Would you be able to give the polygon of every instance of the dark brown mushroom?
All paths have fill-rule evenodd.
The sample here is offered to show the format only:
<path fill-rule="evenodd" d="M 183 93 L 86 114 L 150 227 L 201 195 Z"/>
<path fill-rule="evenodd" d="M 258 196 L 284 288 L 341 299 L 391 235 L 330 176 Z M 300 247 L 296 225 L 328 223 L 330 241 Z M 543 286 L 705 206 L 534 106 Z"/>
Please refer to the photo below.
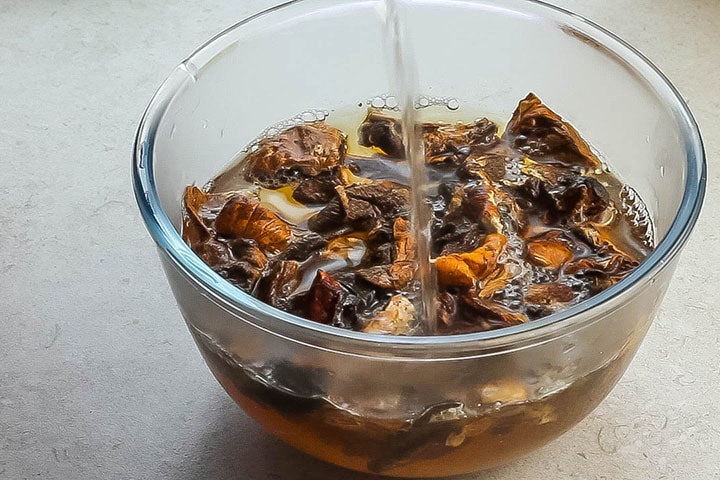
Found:
<path fill-rule="evenodd" d="M 362 146 L 378 149 L 390 158 L 401 159 L 405 157 L 402 128 L 399 120 L 382 113 L 376 109 L 369 109 L 367 116 L 358 129 L 358 143 Z"/>
<path fill-rule="evenodd" d="M 414 239 L 410 230 L 410 223 L 401 217 L 398 217 L 393 224 L 393 233 L 395 245 L 394 252 L 394 259 L 392 264 L 375 266 L 360 269 L 355 272 L 358 277 L 375 286 L 387 290 L 401 290 L 406 288 L 415 276 L 417 266 L 415 259 L 415 246 Z"/>
<path fill-rule="evenodd" d="M 318 232 L 329 232 L 344 226 L 352 226 L 355 230 L 369 231 L 377 225 L 377 220 L 381 217 L 387 221 L 393 221 L 396 217 L 408 214 L 409 193 L 407 187 L 386 180 L 378 180 L 366 183 L 358 183 L 347 186 L 336 186 L 336 196 L 322 210 L 308 220 L 308 225 L 311 230 Z"/>
<path fill-rule="evenodd" d="M 273 263 L 271 267 L 267 269 L 257 283 L 252 294 L 264 302 L 274 307 L 286 310 L 290 309 L 290 298 L 299 284 L 300 280 L 300 264 L 295 261 L 279 261 Z"/>
<path fill-rule="evenodd" d="M 518 190 L 525 201 L 519 204 L 526 209 L 537 213 L 546 225 L 553 225 L 566 220 L 579 224 L 600 217 L 611 205 L 609 195 L 604 186 L 595 178 L 572 174 L 568 174 L 559 178 L 557 182 L 544 181 L 534 177 L 527 180 Z"/>
<path fill-rule="evenodd" d="M 335 188 L 343 183 L 342 179 L 336 170 L 324 172 L 312 177 L 301 181 L 293 191 L 292 197 L 297 201 L 306 204 L 325 204 L 332 200 L 336 194 Z"/>
<path fill-rule="evenodd" d="M 274 136 L 262 139 L 259 143 L 257 149 L 249 153 L 244 160 L 243 174 L 246 180 L 255 181 L 268 186 L 276 186 L 285 182 L 294 175 L 309 176 L 314 176 L 343 164 L 347 147 L 346 138 L 343 132 L 328 125 L 323 121 L 294 126 Z"/>
<path fill-rule="evenodd" d="M 586 170 L 600 168 L 601 163 L 597 157 L 575 129 L 568 123 L 542 103 L 536 95 L 529 93 L 525 99 L 520 102 L 506 128 L 504 136 L 510 142 L 512 146 L 533 159 L 539 161 L 556 162 L 569 167 L 579 167 Z"/>
<path fill-rule="evenodd" d="M 464 160 L 470 153 L 472 149 L 485 149 L 499 141 L 497 125 L 486 118 L 482 118 L 471 124 L 459 123 L 452 124 L 439 122 L 435 123 L 424 123 L 422 126 L 425 156 L 426 162 L 431 164 L 444 163 L 458 163 Z M 358 129 L 359 145 L 367 147 L 376 148 L 391 158 L 398 159 L 405 159 L 402 127 L 399 119 L 383 113 L 375 109 L 370 109 L 366 118 Z"/>
<path fill-rule="evenodd" d="M 454 334 L 469 333 L 492 330 L 525 323 L 529 320 L 524 314 L 509 309 L 490 300 L 480 298 L 474 295 L 472 289 L 463 294 L 459 295 L 453 300 L 441 296 L 439 301 L 441 311 L 439 318 L 443 321 L 438 323 L 438 334 Z"/>
<path fill-rule="evenodd" d="M 423 123 L 423 134 L 426 162 L 431 164 L 444 163 L 456 164 L 465 160 L 472 151 L 482 151 L 495 144 L 500 140 L 497 136 L 498 129 L 497 125 L 486 118 L 482 118 L 471 124 L 457 123 L 453 124 L 437 123 Z"/>

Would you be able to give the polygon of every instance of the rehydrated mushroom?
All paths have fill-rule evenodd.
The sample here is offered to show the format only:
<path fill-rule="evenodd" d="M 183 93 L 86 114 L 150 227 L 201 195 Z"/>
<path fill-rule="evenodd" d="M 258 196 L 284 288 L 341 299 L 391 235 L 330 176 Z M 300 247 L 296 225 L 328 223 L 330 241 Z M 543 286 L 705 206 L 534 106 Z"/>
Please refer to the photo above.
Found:
<path fill-rule="evenodd" d="M 401 217 L 398 217 L 395 221 L 393 227 L 393 232 L 396 249 L 396 257 L 388 272 L 395 281 L 396 285 L 401 285 L 405 286 L 414 278 L 416 267 L 416 249 L 415 240 L 410 230 L 410 223 Z"/>
<path fill-rule="evenodd" d="M 508 175 L 508 168 L 512 162 L 520 157 L 517 151 L 511 148 L 505 143 L 495 143 L 486 148 L 481 149 L 476 147 L 472 148 L 470 155 L 458 166 L 457 173 L 458 177 L 464 179 L 488 178 L 497 183 L 505 183 L 511 180 Z"/>
<path fill-rule="evenodd" d="M 625 252 L 615 245 L 605 233 L 591 224 L 584 224 L 573 230 L 577 234 L 590 245 L 595 253 L 594 257 L 578 259 L 566 268 L 566 273 L 573 274 L 579 271 L 598 271 L 602 268 L 606 274 L 617 280 L 639 265 L 639 262 L 637 258 Z"/>
<path fill-rule="evenodd" d="M 209 194 L 203 191 L 194 185 L 186 187 L 183 198 L 183 227 L 182 232 L 183 240 L 191 246 L 207 241 L 212 237 L 212 232 L 211 227 L 217 213 L 225 203 L 228 195 L 216 194 Z"/>
<path fill-rule="evenodd" d="M 212 263 L 208 262 L 217 273 L 242 289 L 248 292 L 252 290 L 256 282 L 260 277 L 267 263 L 267 257 L 253 242 L 245 239 L 238 239 L 226 244 L 217 243 L 224 246 L 229 246 L 230 255 L 224 255 L 218 258 Z"/>
<path fill-rule="evenodd" d="M 293 191 L 292 195 L 293 199 L 304 204 L 324 204 L 330 202 L 336 194 L 335 188 L 344 183 L 337 170 L 333 169 L 301 181 Z"/>
<path fill-rule="evenodd" d="M 415 314 L 415 308 L 410 300 L 403 295 L 397 294 L 392 297 L 385 308 L 370 319 L 368 323 L 362 328 L 363 332 L 368 333 L 402 335 L 410 334 L 414 326 Z"/>
<path fill-rule="evenodd" d="M 465 287 L 471 287 L 491 273 L 496 267 L 498 258 L 506 242 L 506 237 L 500 234 L 490 234 L 486 238 L 482 246 L 470 252 L 440 256 L 435 259 L 435 264 L 439 285 L 446 287 L 456 286 Z"/>
<path fill-rule="evenodd" d="M 399 120 L 384 114 L 379 110 L 370 108 L 365 119 L 358 129 L 358 143 L 362 146 L 378 149 L 391 158 L 398 159 L 403 159 L 405 156 L 402 129 Z"/>
<path fill-rule="evenodd" d="M 228 241 L 221 241 L 214 237 L 213 228 L 217 211 L 223 206 L 227 195 L 208 194 L 194 186 L 186 187 L 184 198 L 183 238 L 200 258 L 219 274 L 242 289 L 248 291 L 252 289 L 267 262 L 267 257 L 254 243 L 239 239 Z"/>
<path fill-rule="evenodd" d="M 571 286 L 560 283 L 548 283 L 544 284 L 534 284 L 529 286 L 525 295 L 525 301 L 529 303 L 544 305 L 552 305 L 560 303 L 569 303 L 575 299 L 576 295 Z"/>
<path fill-rule="evenodd" d="M 292 232 L 290 226 L 271 211 L 261 205 L 258 201 L 244 195 L 238 194 L 230 199 L 217 216 L 215 223 L 215 228 L 218 234 L 224 237 L 232 239 L 236 238 L 252 240 L 265 252 L 276 253 L 286 248 L 289 243 Z"/>
<path fill-rule="evenodd" d="M 399 216 L 408 214 L 409 193 L 408 188 L 390 181 L 377 180 L 369 183 L 357 183 L 345 187 L 340 185 L 335 187 L 336 195 L 322 210 L 308 220 L 308 227 L 312 230 L 318 232 L 329 232 L 345 226 L 350 226 L 357 230 L 368 231 L 377 225 L 377 221 L 382 219 L 390 221 Z"/>
<path fill-rule="evenodd" d="M 544 181 L 534 177 L 530 178 L 518 189 L 525 202 L 521 203 L 521 207 L 538 213 L 546 225 L 552 225 L 565 220 L 578 224 L 600 217 L 611 204 L 608 192 L 600 182 L 591 177 L 569 174 L 559 178 L 557 182 Z"/>
<path fill-rule="evenodd" d="M 299 232 L 292 235 L 291 240 L 286 249 L 279 253 L 278 258 L 282 260 L 288 260 L 303 261 L 307 259 L 316 252 L 321 250 L 328 245 L 328 240 L 322 236 L 312 232 Z"/>
<path fill-rule="evenodd" d="M 575 275 L 591 275 L 601 277 L 607 277 L 611 280 L 610 285 L 623 277 L 639 264 L 637 260 L 620 251 L 616 251 L 615 253 L 590 257 L 581 258 L 568 264 L 564 270 L 566 274 Z"/>
<path fill-rule="evenodd" d="M 409 462 L 414 458 L 430 454 L 440 456 L 445 454 L 463 443 L 465 439 L 465 428 L 467 416 L 463 403 L 454 401 L 448 401 L 428 407 L 406 425 L 393 433 L 392 437 L 371 455 L 372 460 L 368 461 L 368 469 L 373 472 L 381 473 Z"/>
<path fill-rule="evenodd" d="M 296 261 L 279 261 L 273 263 L 271 267 L 267 269 L 257 283 L 252 294 L 262 301 L 274 307 L 286 310 L 290 308 L 290 298 L 300 282 L 300 264 Z"/>
<path fill-rule="evenodd" d="M 393 234 L 395 245 L 395 255 L 393 263 L 389 265 L 372 266 L 367 268 L 357 270 L 356 275 L 360 278 L 373 285 L 380 288 L 390 290 L 401 290 L 407 287 L 414 277 L 416 272 L 415 254 L 416 255 L 414 239 L 410 230 L 410 223 L 401 217 L 398 217 L 393 224 Z"/>
<path fill-rule="evenodd" d="M 426 123 L 422 124 L 433 215 L 430 226 L 432 267 L 436 270 L 439 289 L 437 296 L 439 335 L 484 331 L 518 324 L 547 315 L 578 302 L 615 283 L 633 269 L 648 248 L 629 226 L 623 226 L 625 211 L 615 206 L 607 191 L 616 192 L 624 186 L 609 174 L 596 172 L 599 162 L 573 129 L 531 94 L 520 104 L 501 139 L 496 125 L 486 119 L 470 124 Z M 321 121 L 292 128 L 260 142 L 245 160 L 209 183 L 209 193 L 193 186 L 186 188 L 183 211 L 183 238 L 206 263 L 231 282 L 269 304 L 324 324 L 384 334 L 409 335 L 421 328 L 408 295 L 419 293 L 414 237 L 409 225 L 409 192 L 404 164 L 370 158 L 345 159 L 345 135 Z M 372 108 L 359 130 L 360 142 L 396 159 L 405 157 L 399 120 Z M 442 437 L 438 448 L 454 447 L 465 441 L 466 428 Z M 268 188 L 247 187 L 246 179 Z"/>
<path fill-rule="evenodd" d="M 243 172 L 246 180 L 255 181 L 268 186 L 275 186 L 286 183 L 298 174 L 302 176 L 314 176 L 344 163 L 347 146 L 345 134 L 338 129 L 327 125 L 323 120 L 292 127 L 274 136 L 265 138 L 260 141 L 257 149 L 251 152 L 245 157 Z"/>
<path fill-rule="evenodd" d="M 509 326 L 522 324 L 528 321 L 527 316 L 500 305 L 490 300 L 478 297 L 472 289 L 462 294 L 455 296 L 445 293 L 439 296 L 438 332 L 442 334 L 452 334 L 469 333 L 492 330 Z"/>
<path fill-rule="evenodd" d="M 530 92 L 525 99 L 520 102 L 506 128 L 505 136 L 515 148 L 537 161 L 557 162 L 567 167 L 580 167 L 584 169 L 600 169 L 601 163 L 585 141 L 574 128 L 546 106 L 542 102 L 536 95 Z"/>
<path fill-rule="evenodd" d="M 332 275 L 326 272 L 319 270 L 308 292 L 308 297 L 306 303 L 306 314 L 308 318 L 319 323 L 328 325 L 337 324 L 337 320 L 341 317 L 343 303 L 348 292 Z"/>
<path fill-rule="evenodd" d="M 453 124 L 435 123 L 423 123 L 423 134 L 426 162 L 432 164 L 445 162 L 454 164 L 464 161 L 473 150 L 482 151 L 499 141 L 497 135 L 498 129 L 497 125 L 486 118 L 482 118 L 471 124 L 457 123 Z"/>
<path fill-rule="evenodd" d="M 456 184 L 440 184 L 439 193 L 435 200 L 436 219 L 431 227 L 433 252 L 442 255 L 466 252 L 477 248 L 488 233 L 503 233 L 504 228 L 499 209 L 500 201 L 507 210 L 517 210 L 512 201 L 508 201 L 507 196 L 492 186 L 486 176 L 480 179 L 471 181 L 464 185 Z"/>
<path fill-rule="evenodd" d="M 459 123 L 423 123 L 422 127 L 426 162 L 431 164 L 444 163 L 459 163 L 467 157 L 473 148 L 486 148 L 498 142 L 498 126 L 484 117 L 471 124 Z M 377 109 L 371 108 L 358 130 L 359 144 L 366 147 L 375 148 L 391 158 L 398 159 L 405 159 L 402 127 L 399 119 L 383 113 Z"/>
<path fill-rule="evenodd" d="M 503 229 L 497 202 L 497 190 L 491 187 L 489 183 L 477 183 L 473 182 L 468 184 L 463 188 L 462 209 L 465 216 L 474 222 L 483 225 L 487 231 L 501 233 Z"/>
<path fill-rule="evenodd" d="M 564 236 L 562 231 L 558 230 L 551 230 L 527 240 L 527 248 L 527 259 L 536 265 L 557 271 L 565 264 L 574 258 L 573 250 L 570 243 Z"/>
<path fill-rule="evenodd" d="M 514 403 L 522 403 L 529 400 L 529 394 L 527 385 L 523 382 L 509 378 L 502 378 L 485 383 L 479 388 L 478 393 L 483 404 L 494 404 L 499 403 L 503 404 Z"/>

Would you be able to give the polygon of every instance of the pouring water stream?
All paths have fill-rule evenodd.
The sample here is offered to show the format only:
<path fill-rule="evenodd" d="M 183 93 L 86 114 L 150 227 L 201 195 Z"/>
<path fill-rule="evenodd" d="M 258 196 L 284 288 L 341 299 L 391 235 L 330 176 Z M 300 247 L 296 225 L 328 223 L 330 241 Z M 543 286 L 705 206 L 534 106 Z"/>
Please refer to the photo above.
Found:
<path fill-rule="evenodd" d="M 424 334 L 433 334 L 436 329 L 436 308 L 437 286 L 436 276 L 430 260 L 430 223 L 432 216 L 431 208 L 427 201 L 428 178 L 425 163 L 424 147 L 421 124 L 415 102 L 419 92 L 417 69 L 408 36 L 400 17 L 398 7 L 400 2 L 396 0 L 384 0 L 385 27 L 384 32 L 387 54 L 393 89 L 396 93 L 401 114 L 401 122 L 405 152 L 410 172 L 410 198 L 412 231 L 416 247 L 416 256 L 417 268 L 416 279 L 419 284 L 419 298 L 415 301 L 421 328 Z"/>

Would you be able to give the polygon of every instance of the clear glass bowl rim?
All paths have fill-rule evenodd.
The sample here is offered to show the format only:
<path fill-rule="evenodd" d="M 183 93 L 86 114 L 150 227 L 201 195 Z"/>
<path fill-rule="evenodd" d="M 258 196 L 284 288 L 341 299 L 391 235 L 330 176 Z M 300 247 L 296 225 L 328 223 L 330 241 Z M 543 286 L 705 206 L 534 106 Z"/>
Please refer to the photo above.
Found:
<path fill-rule="evenodd" d="M 142 117 L 137 130 L 133 152 L 132 177 L 135 196 L 146 227 L 159 248 L 184 275 L 192 280 L 221 307 L 235 314 L 244 313 L 243 321 L 250 321 L 258 327 L 291 340 L 318 346 L 322 344 L 342 345 L 342 350 L 349 353 L 355 350 L 397 356 L 404 351 L 410 355 L 430 349 L 436 354 L 464 351 L 505 351 L 518 348 L 527 342 L 536 343 L 561 336 L 599 319 L 592 313 L 604 307 L 610 310 L 659 273 L 678 255 L 687 241 L 698 219 L 705 194 L 707 169 L 704 147 L 698 126 L 686 102 L 668 79 L 650 60 L 629 44 L 608 30 L 579 15 L 539 0 L 519 0 L 540 9 L 559 24 L 578 32 L 592 33 L 593 41 L 600 39 L 602 48 L 635 69 L 644 80 L 652 81 L 658 95 L 671 107 L 685 142 L 688 162 L 683 196 L 677 213 L 669 230 L 653 251 L 632 273 L 610 288 L 575 306 L 544 318 L 516 326 L 485 332 L 447 336 L 386 336 L 350 331 L 317 323 L 271 307 L 225 281 L 200 259 L 184 242 L 162 207 L 155 186 L 153 163 L 154 140 L 158 125 L 173 97 L 188 78 L 185 66 L 210 54 L 210 59 L 232 42 L 232 32 L 257 19 L 297 4 L 312 3 L 308 0 L 292 0 L 259 12 L 225 29 L 194 51 L 175 69 L 154 94 Z M 500 0 L 465 0 L 458 2 L 500 6 L 507 11 L 508 5 Z M 421 0 L 444 6 L 442 0 Z M 336 6 L 352 3 L 348 1 L 338 1 Z"/>

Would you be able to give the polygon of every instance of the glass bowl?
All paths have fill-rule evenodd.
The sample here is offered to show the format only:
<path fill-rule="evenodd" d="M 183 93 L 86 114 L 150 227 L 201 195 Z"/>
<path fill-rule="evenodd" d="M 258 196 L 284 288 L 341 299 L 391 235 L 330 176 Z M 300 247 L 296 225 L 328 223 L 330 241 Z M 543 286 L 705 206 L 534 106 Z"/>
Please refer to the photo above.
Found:
<path fill-rule="evenodd" d="M 233 399 L 271 433 L 312 456 L 355 470 L 405 478 L 453 475 L 499 465 L 540 447 L 574 426 L 602 401 L 626 369 L 659 307 L 681 251 L 698 217 L 705 189 L 705 159 L 698 128 L 680 95 L 657 69 L 629 45 L 586 19 L 539 2 L 515 0 L 479 1 L 419 0 L 401 11 L 415 55 L 420 93 L 439 98 L 451 96 L 472 113 L 508 119 L 519 100 L 532 91 L 577 128 L 622 179 L 644 199 L 655 226 L 657 247 L 637 269 L 614 286 L 579 305 L 534 322 L 489 332 L 441 337 L 395 337 L 364 334 L 318 324 L 272 308 L 232 286 L 202 262 L 180 238 L 181 200 L 186 185 L 202 185 L 217 174 L 264 129 L 312 108 L 332 114 L 390 91 L 391 83 L 384 54 L 382 1 L 305 0 L 290 2 L 244 20 L 211 39 L 177 67 L 154 96 L 140 123 L 134 148 L 133 183 L 140 211 L 158 248 L 163 267 L 187 325 L 212 372 Z"/>

